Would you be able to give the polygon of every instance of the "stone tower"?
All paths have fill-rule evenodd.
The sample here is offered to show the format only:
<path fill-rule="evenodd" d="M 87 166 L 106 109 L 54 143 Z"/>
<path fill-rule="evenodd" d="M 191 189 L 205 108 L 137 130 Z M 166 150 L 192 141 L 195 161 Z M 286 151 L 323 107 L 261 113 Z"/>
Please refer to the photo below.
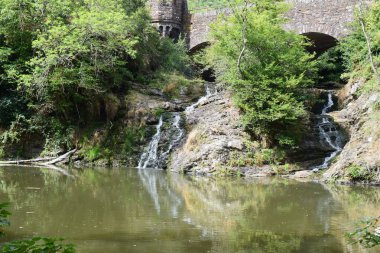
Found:
<path fill-rule="evenodd" d="M 173 38 L 174 40 L 178 40 L 179 36 L 183 31 L 183 25 L 187 16 L 188 12 L 187 5 L 187 0 L 150 0 L 150 5 L 152 20 L 153 25 L 157 28 L 162 36 Z"/>

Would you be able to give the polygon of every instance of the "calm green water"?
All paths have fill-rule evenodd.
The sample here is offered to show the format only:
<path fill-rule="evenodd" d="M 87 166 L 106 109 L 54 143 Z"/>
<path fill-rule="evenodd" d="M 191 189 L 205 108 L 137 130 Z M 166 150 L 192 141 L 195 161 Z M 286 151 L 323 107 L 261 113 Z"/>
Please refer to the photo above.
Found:
<path fill-rule="evenodd" d="M 345 240 L 344 233 L 351 230 L 357 221 L 366 216 L 380 215 L 380 188 L 326 186 L 315 183 L 305 183 L 280 179 L 270 179 L 253 181 L 199 178 L 187 178 L 176 175 L 168 175 L 161 171 L 137 170 L 133 169 L 113 170 L 100 169 L 74 170 L 70 172 L 75 177 L 68 177 L 52 170 L 13 167 L 0 168 L 0 201 L 11 201 L 11 227 L 6 231 L 8 235 L 2 241 L 38 235 L 44 236 L 63 237 L 76 245 L 79 252 L 93 253 L 156 252 L 274 252 L 310 252 L 314 253 L 345 252 L 380 252 L 380 248 L 367 251 L 349 246 Z"/>

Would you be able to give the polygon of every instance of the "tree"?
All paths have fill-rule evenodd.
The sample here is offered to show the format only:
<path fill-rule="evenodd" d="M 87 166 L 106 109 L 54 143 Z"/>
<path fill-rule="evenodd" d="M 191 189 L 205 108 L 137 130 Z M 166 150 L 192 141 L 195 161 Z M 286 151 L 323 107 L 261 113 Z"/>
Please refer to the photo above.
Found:
<path fill-rule="evenodd" d="M 369 80 L 368 84 L 375 84 L 376 89 L 378 89 L 380 82 L 380 78 L 379 74 L 380 70 L 380 30 L 378 25 L 380 22 L 380 1 L 376 1 L 368 5 L 360 4 L 360 8 L 358 8 L 356 20 L 352 24 L 352 33 L 343 40 L 340 44 L 341 51 L 343 52 L 343 56 L 347 74 L 346 72 L 345 76 L 350 77 L 361 77 Z M 370 87 L 371 85 L 366 85 Z"/>
<path fill-rule="evenodd" d="M 306 52 L 305 47 L 306 43 L 304 38 L 292 32 L 285 31 L 282 26 L 286 20 L 282 14 L 289 8 L 283 1 L 273 0 L 234 0 L 231 5 L 232 15 L 225 17 L 220 17 L 216 23 L 212 25 L 211 38 L 212 44 L 206 53 L 207 63 L 215 69 L 218 80 L 230 85 L 236 103 L 244 113 L 243 121 L 248 130 L 259 138 L 275 140 L 281 144 L 293 144 L 292 135 L 278 129 L 288 129 L 293 124 L 299 121 L 305 114 L 304 103 L 304 88 L 312 84 L 316 69 L 315 64 L 312 60 L 313 56 Z"/>

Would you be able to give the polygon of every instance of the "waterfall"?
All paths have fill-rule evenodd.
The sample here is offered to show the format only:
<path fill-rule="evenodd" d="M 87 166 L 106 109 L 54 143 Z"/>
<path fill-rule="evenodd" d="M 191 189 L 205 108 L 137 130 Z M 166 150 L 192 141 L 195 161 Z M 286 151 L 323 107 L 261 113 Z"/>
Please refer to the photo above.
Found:
<path fill-rule="evenodd" d="M 185 130 L 180 126 L 181 117 L 180 113 L 174 113 L 174 118 L 173 125 L 178 134 L 177 135 L 170 143 L 168 148 L 162 155 L 163 158 L 164 156 L 165 160 L 175 146 L 179 144 L 182 138 L 185 134 Z"/>
<path fill-rule="evenodd" d="M 157 169 L 161 169 L 165 168 L 167 159 L 174 148 L 179 145 L 182 139 L 185 135 L 185 130 L 181 123 L 182 118 L 181 113 L 177 112 L 172 113 L 166 113 L 160 117 L 159 122 L 156 127 L 156 132 L 152 139 L 144 151 L 140 158 L 138 166 L 139 169 L 145 169 L 150 168 Z M 209 82 L 206 86 L 206 92 L 205 96 L 201 97 L 197 102 L 189 106 L 185 109 L 185 113 L 188 114 L 201 104 L 206 101 L 212 96 L 216 94 L 216 89 Z"/>
<path fill-rule="evenodd" d="M 161 116 L 159 122 L 156 127 L 156 132 L 152 139 L 141 156 L 138 167 L 140 169 L 148 169 L 146 168 L 160 169 L 164 168 L 168 157 L 173 148 L 179 144 L 185 134 L 185 130 L 181 127 L 181 120 L 182 118 L 179 112 L 170 113 L 170 115 L 168 118 Z M 170 124 L 164 124 L 165 122 Z"/>
<path fill-rule="evenodd" d="M 335 105 L 333 100 L 333 96 L 330 91 L 328 94 L 328 99 L 322 110 L 317 127 L 318 127 L 319 133 L 321 140 L 328 144 L 332 148 L 333 152 L 329 156 L 325 157 L 323 164 L 315 167 L 313 171 L 317 172 L 321 169 L 326 169 L 329 165 L 332 160 L 342 151 L 344 143 L 344 139 L 342 133 L 338 129 L 336 125 L 332 120 L 327 114 L 331 109 Z"/>
<path fill-rule="evenodd" d="M 171 188 L 169 187 L 168 182 L 162 175 L 159 170 L 151 170 L 153 169 L 164 169 L 168 158 L 174 147 L 178 146 L 185 135 L 185 130 L 181 123 L 182 118 L 181 113 L 177 112 L 172 113 L 166 113 L 160 117 L 159 121 L 156 127 L 156 132 L 142 154 L 140 158 L 138 166 L 139 172 L 139 176 L 144 187 L 147 191 L 152 199 L 157 213 L 161 215 L 161 204 L 170 203 L 171 208 L 171 217 L 177 217 L 178 211 L 182 204 L 181 200 Z M 185 111 L 186 114 L 190 113 L 197 107 L 207 100 L 217 92 L 210 85 L 206 85 L 206 95 L 202 97 L 195 103 L 187 107 Z M 167 194 L 160 194 L 161 191 L 166 191 Z M 166 199 L 161 196 L 168 196 Z"/>
<path fill-rule="evenodd" d="M 213 88 L 210 83 L 208 83 L 204 86 L 206 87 L 206 92 L 205 96 L 201 97 L 197 102 L 191 105 L 186 108 L 185 113 L 188 114 L 192 112 L 197 107 L 208 100 L 210 97 L 217 94 L 217 90 L 214 86 Z"/>
<path fill-rule="evenodd" d="M 163 124 L 163 116 L 161 116 L 158 124 L 156 127 L 156 132 L 148 146 L 141 156 L 139 161 L 138 168 L 143 169 L 150 167 L 148 168 L 156 168 L 158 159 L 157 160 L 158 146 L 159 142 L 161 138 L 161 131 Z"/>

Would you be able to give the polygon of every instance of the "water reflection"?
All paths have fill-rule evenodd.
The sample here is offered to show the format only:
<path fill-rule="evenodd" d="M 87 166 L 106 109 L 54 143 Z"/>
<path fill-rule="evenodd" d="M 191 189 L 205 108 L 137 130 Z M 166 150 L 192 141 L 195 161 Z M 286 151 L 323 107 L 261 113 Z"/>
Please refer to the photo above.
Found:
<path fill-rule="evenodd" d="M 189 178 L 176 175 L 167 175 L 164 171 L 127 169 L 123 170 L 91 169 L 70 171 L 76 177 L 70 178 L 49 170 L 18 168 L 0 168 L 0 201 L 12 201 L 12 225 L 3 241 L 33 235 L 58 236 L 67 238 L 78 246 L 80 252 L 210 252 L 379 252 L 378 248 L 368 251 L 348 246 L 344 236 L 345 232 L 351 230 L 356 221 L 366 216 L 376 216 L 380 208 L 380 189 L 363 187 L 340 187 L 326 186 L 315 183 L 303 183 L 278 179 L 253 181 L 200 178 Z"/>
<path fill-rule="evenodd" d="M 163 204 L 167 206 L 166 210 L 170 210 L 172 218 L 177 218 L 178 214 L 178 210 L 182 203 L 182 201 L 179 195 L 173 191 L 173 189 L 169 186 L 168 179 L 163 171 L 159 170 L 143 169 L 138 169 L 138 173 L 143 184 L 145 188 L 150 195 L 154 204 L 156 210 L 159 215 L 161 212 L 161 205 Z"/>

